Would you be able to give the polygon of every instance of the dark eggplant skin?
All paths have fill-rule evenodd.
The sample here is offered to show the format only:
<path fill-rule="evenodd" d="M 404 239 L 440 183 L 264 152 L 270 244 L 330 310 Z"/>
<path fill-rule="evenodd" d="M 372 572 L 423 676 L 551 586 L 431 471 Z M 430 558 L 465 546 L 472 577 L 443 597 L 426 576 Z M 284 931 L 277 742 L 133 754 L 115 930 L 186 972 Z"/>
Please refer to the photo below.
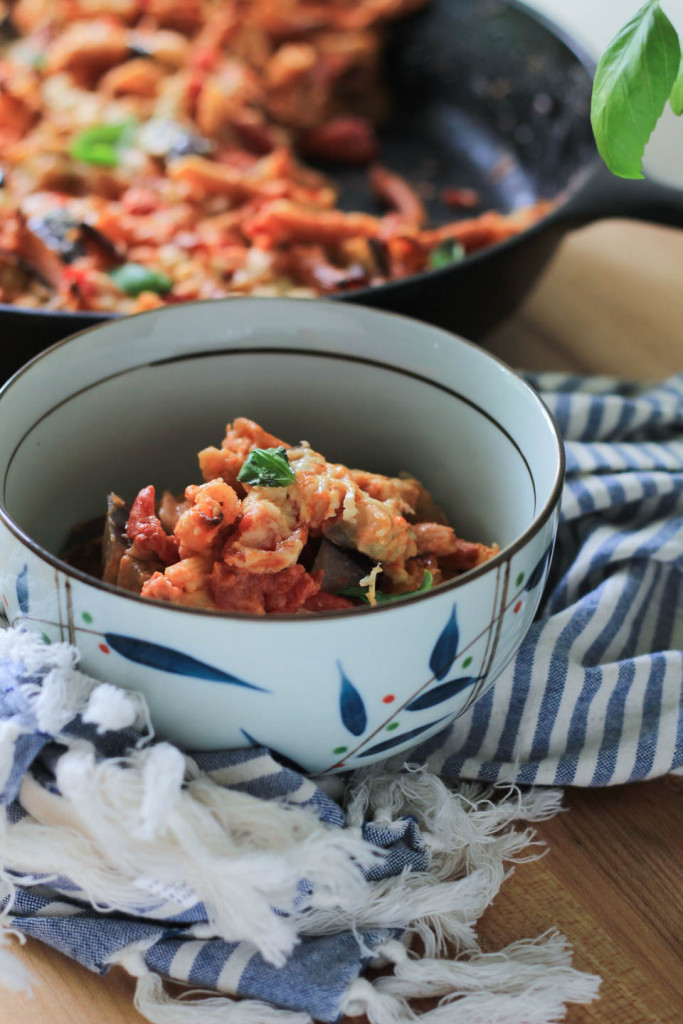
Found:
<path fill-rule="evenodd" d="M 42 242 L 48 249 L 56 254 L 64 264 L 68 264 L 80 257 L 85 255 L 85 249 L 81 236 L 81 225 L 71 217 L 64 210 L 56 210 L 48 214 L 30 216 L 26 222 L 26 229 Z"/>
<path fill-rule="evenodd" d="M 337 593 L 344 588 L 358 586 L 363 578 L 368 575 L 374 564 L 371 559 L 353 549 L 343 549 L 327 539 L 323 538 L 312 567 L 312 572 L 323 571 L 321 590 L 328 593 Z"/>
<path fill-rule="evenodd" d="M 101 566 L 102 578 L 107 582 L 115 583 L 118 579 L 121 561 L 130 545 L 126 533 L 126 526 L 130 510 L 124 501 L 112 491 L 107 497 L 107 508 L 102 529 L 102 562 Z"/>
<path fill-rule="evenodd" d="M 87 247 L 91 247 L 98 251 L 103 258 L 113 264 L 123 263 L 124 260 L 113 243 L 96 228 L 86 222 L 81 222 L 79 225 L 83 241 Z"/>

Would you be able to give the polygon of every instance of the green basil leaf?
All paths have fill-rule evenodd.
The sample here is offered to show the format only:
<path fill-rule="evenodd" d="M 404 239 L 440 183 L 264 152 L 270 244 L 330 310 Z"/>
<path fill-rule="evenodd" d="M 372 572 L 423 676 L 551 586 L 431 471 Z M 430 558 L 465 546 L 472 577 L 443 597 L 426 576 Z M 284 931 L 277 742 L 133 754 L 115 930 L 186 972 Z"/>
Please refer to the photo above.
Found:
<path fill-rule="evenodd" d="M 171 290 L 173 283 L 171 279 L 162 273 L 134 262 L 130 262 L 110 271 L 109 275 L 117 286 L 126 294 L 135 298 L 143 292 L 148 291 L 163 294 Z"/>
<path fill-rule="evenodd" d="M 683 112 L 683 52 L 682 59 L 680 64 L 677 78 L 670 95 L 670 104 L 673 111 L 679 117 Z"/>
<path fill-rule="evenodd" d="M 591 122 L 600 155 L 613 173 L 624 178 L 642 178 L 642 159 L 645 147 L 675 83 L 680 63 L 680 45 L 676 31 L 656 0 L 648 0 L 614 38 L 600 60 L 594 81 L 591 108 Z"/>
<path fill-rule="evenodd" d="M 414 596 L 417 594 L 429 591 L 433 585 L 433 575 L 426 569 L 420 587 L 413 591 L 395 595 L 389 594 L 385 594 L 379 591 L 376 592 L 376 602 L 378 606 L 394 603 Z M 337 593 L 342 596 L 360 599 L 366 604 L 371 604 L 367 595 L 368 591 L 366 587 L 347 587 L 341 589 Z"/>
<path fill-rule="evenodd" d="M 430 253 L 428 260 L 428 265 L 430 269 L 439 269 L 461 261 L 466 257 L 466 252 L 463 246 L 458 242 L 453 240 L 449 240 L 436 248 Z"/>
<path fill-rule="evenodd" d="M 273 487 L 288 486 L 296 482 L 295 475 L 288 461 L 286 449 L 281 446 L 277 448 L 261 449 L 253 449 L 242 466 L 237 478 L 241 482 L 256 486 Z"/>
<path fill-rule="evenodd" d="M 120 152 L 130 142 L 137 123 L 129 120 L 125 122 L 95 125 L 81 132 L 73 141 L 68 152 L 74 159 L 100 166 L 115 167 L 120 163 Z"/>

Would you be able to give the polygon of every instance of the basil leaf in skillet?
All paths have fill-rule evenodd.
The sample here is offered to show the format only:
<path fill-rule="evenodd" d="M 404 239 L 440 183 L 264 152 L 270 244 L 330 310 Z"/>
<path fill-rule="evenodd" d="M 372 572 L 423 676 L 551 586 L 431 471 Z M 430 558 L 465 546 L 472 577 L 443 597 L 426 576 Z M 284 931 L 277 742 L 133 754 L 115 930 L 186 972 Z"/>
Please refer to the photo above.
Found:
<path fill-rule="evenodd" d="M 115 167 L 119 165 L 120 161 L 121 151 L 131 143 L 133 134 L 136 128 L 136 121 L 128 120 L 124 122 L 94 125 L 80 133 L 73 141 L 68 152 L 75 159 L 98 166 Z"/>
<path fill-rule="evenodd" d="M 136 297 L 142 293 L 148 291 L 163 294 L 171 290 L 173 283 L 171 279 L 162 273 L 134 262 L 130 262 L 110 271 L 109 275 L 117 286 L 126 294 L 132 297 Z"/>
<path fill-rule="evenodd" d="M 377 606 L 393 603 L 415 596 L 417 594 L 427 592 L 432 588 L 433 582 L 433 575 L 426 569 L 419 589 L 405 593 L 392 595 L 376 591 L 375 597 Z M 341 589 L 337 592 L 339 595 L 362 600 L 366 604 L 370 604 L 367 594 L 367 588 L 359 587 L 347 587 Z"/>
<path fill-rule="evenodd" d="M 678 113 L 683 105 L 683 84 L 677 81 L 682 53 L 676 30 L 660 7 L 659 0 L 648 0 L 613 39 L 599 62 L 593 86 L 591 110 L 591 122 L 600 155 L 614 174 L 626 178 L 643 178 L 642 159 L 645 147 L 668 99 L 672 96 L 672 108 Z"/>
<path fill-rule="evenodd" d="M 464 247 L 458 242 L 453 240 L 449 240 L 439 246 L 431 252 L 428 258 L 428 265 L 430 269 L 439 269 L 461 261 L 465 258 L 466 254 Z"/>
<path fill-rule="evenodd" d="M 241 482 L 253 485 L 269 487 L 289 486 L 295 482 L 295 475 L 288 461 L 286 450 L 283 446 L 277 448 L 261 449 L 252 449 L 236 478 Z"/>

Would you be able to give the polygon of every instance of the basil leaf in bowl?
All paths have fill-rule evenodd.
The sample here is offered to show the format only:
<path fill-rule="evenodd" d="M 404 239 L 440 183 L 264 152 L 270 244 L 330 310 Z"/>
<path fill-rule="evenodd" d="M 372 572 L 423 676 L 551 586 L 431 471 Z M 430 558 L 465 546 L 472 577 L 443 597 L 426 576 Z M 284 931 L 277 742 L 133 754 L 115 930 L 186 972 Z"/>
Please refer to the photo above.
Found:
<path fill-rule="evenodd" d="M 295 483 L 295 475 L 288 461 L 285 446 L 280 446 L 276 448 L 260 449 L 253 449 L 244 463 L 237 477 L 239 481 L 247 484 L 268 487 L 288 486 Z"/>
<path fill-rule="evenodd" d="M 432 588 L 433 582 L 433 575 L 427 570 L 425 570 L 420 587 L 413 591 L 399 594 L 387 594 L 377 591 L 375 595 L 375 601 L 378 606 L 394 603 L 428 591 Z M 367 604 L 371 603 L 367 595 L 367 588 L 363 587 L 347 587 L 338 591 L 339 595 L 358 599 Z"/>

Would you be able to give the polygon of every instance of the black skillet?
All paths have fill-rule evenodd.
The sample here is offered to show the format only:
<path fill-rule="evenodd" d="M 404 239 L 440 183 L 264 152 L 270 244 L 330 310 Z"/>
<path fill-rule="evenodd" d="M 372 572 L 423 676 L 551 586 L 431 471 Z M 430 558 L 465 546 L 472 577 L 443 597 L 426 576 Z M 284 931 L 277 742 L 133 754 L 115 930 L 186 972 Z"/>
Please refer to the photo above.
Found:
<path fill-rule="evenodd" d="M 627 182 L 610 176 L 597 156 L 588 118 L 594 62 L 556 26 L 515 0 L 431 0 L 421 12 L 391 26 L 385 69 L 393 105 L 381 133 L 382 161 L 427 192 L 430 216 L 435 225 L 455 217 L 439 198 L 444 186 L 468 186 L 480 192 L 481 208 L 508 211 L 543 198 L 557 200 L 554 210 L 516 237 L 471 256 L 458 264 L 378 287 L 346 293 L 340 299 L 407 314 L 454 330 L 478 341 L 520 303 L 567 230 L 606 216 L 627 216 L 683 227 L 683 192 L 643 181 Z M 3 343 L 3 369 L 7 374 L 49 344 L 110 316 L 0 307 L 0 337 Z M 366 185 L 365 171 L 325 167 L 339 183 L 343 208 L 378 211 Z"/>

